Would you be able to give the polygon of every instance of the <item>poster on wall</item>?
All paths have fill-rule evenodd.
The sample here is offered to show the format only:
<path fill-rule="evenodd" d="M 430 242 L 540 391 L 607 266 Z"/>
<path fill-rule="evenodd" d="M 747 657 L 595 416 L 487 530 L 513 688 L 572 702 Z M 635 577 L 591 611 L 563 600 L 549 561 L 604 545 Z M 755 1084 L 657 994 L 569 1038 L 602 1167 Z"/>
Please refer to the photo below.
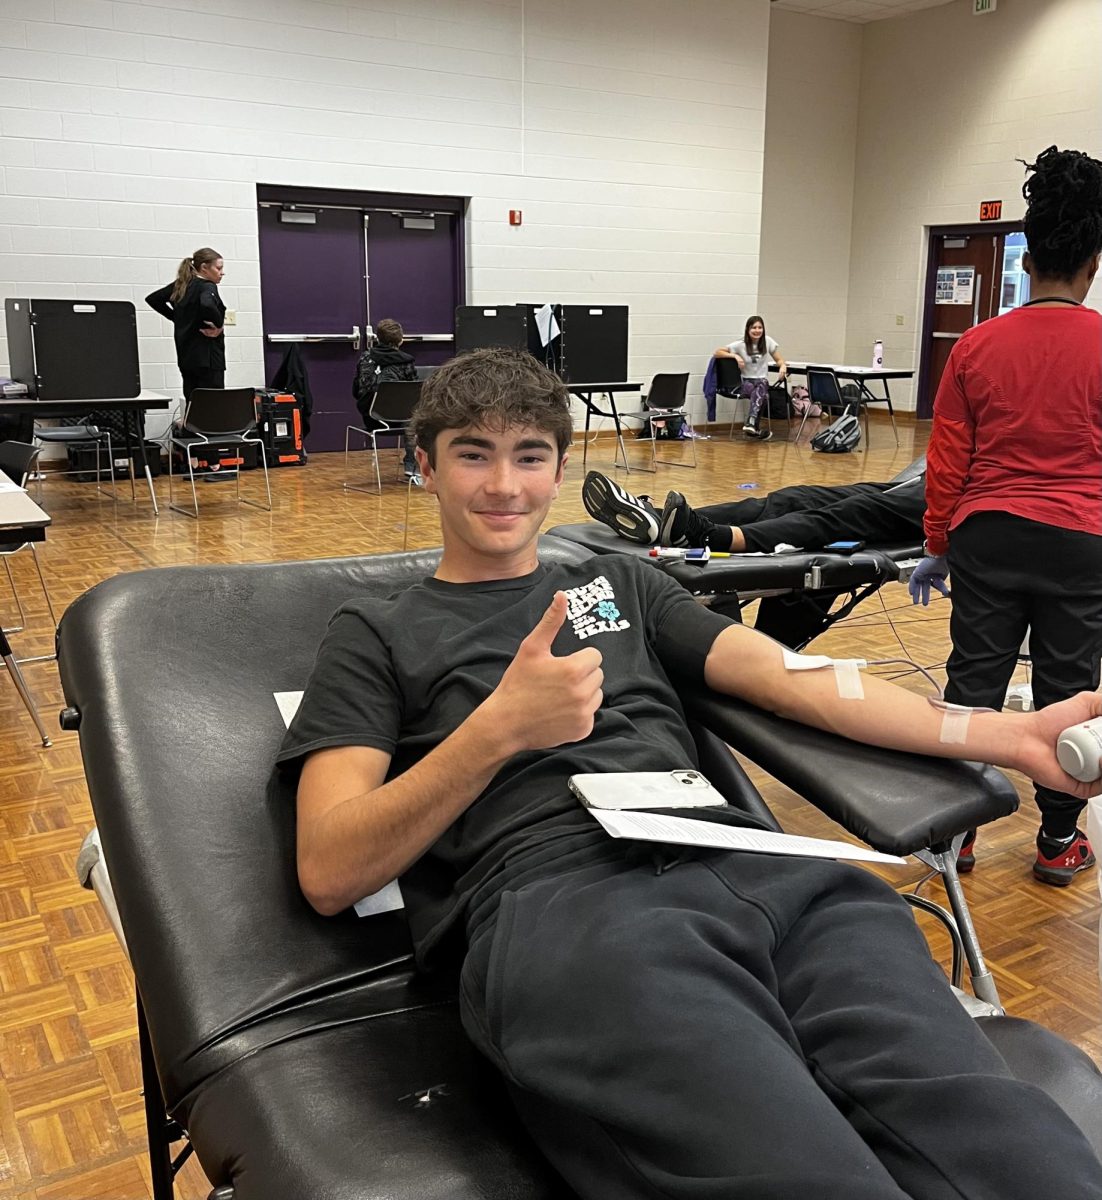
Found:
<path fill-rule="evenodd" d="M 935 304 L 971 305 L 973 301 L 975 274 L 975 267 L 939 267 L 937 271 L 935 298 Z"/>

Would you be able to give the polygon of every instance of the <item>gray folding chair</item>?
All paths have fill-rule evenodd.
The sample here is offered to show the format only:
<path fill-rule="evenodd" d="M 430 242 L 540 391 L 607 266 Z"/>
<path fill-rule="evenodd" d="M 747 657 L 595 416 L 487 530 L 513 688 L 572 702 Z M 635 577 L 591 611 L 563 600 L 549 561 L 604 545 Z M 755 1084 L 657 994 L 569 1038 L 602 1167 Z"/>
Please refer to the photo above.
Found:
<path fill-rule="evenodd" d="M 101 474 L 111 480 L 110 496 L 117 505 L 118 496 L 114 481 L 114 453 L 110 430 L 93 423 L 90 418 L 78 419 L 63 418 L 61 425 L 46 427 L 35 426 L 33 436 L 39 449 L 46 445 L 58 445 L 84 447 L 95 451 L 96 489 L 101 492 L 105 490 L 101 485 Z M 85 475 L 91 472 L 89 467 L 75 469 L 71 468 L 56 473 L 68 475 Z M 37 474 L 37 500 L 41 502 L 44 475 L 40 470 Z M 132 458 L 129 463 L 132 499 L 136 498 Z M 106 453 L 106 467 L 101 466 Z"/>

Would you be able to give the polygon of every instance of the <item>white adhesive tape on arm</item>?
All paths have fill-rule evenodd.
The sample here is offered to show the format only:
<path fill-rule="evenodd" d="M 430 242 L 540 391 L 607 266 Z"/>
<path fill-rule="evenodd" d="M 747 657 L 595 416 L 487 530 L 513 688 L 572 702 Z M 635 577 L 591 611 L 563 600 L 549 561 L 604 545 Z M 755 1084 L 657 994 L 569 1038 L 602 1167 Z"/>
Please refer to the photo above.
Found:
<path fill-rule="evenodd" d="M 836 684 L 839 698 L 864 700 L 864 692 L 859 668 L 864 665 L 864 660 L 835 660 L 833 664 Z"/>
<path fill-rule="evenodd" d="M 945 744 L 964 744 L 967 740 L 968 730 L 972 714 L 975 710 L 970 707 L 952 704 L 942 700 L 928 697 L 929 703 L 943 713 L 938 742 Z"/>
<path fill-rule="evenodd" d="M 824 655 L 801 655 L 786 648 L 783 651 L 783 660 L 786 670 L 811 670 L 832 668 L 839 697 L 843 699 L 864 699 L 864 694 L 860 671 L 866 664 L 864 659 L 836 660 Z"/>
<path fill-rule="evenodd" d="M 783 648 L 783 662 L 786 670 L 812 670 L 832 666 L 834 661 L 825 655 L 802 655 L 787 648 Z"/>

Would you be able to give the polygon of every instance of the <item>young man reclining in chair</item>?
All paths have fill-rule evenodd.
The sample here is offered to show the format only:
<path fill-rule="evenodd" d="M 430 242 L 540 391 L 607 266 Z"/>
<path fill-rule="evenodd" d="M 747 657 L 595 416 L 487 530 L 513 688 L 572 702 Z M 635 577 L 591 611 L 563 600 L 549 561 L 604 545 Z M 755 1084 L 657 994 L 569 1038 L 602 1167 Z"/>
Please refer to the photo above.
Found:
<path fill-rule="evenodd" d="M 754 497 L 693 509 L 681 493 L 670 491 L 660 512 L 647 496 L 636 496 L 605 475 L 591 470 L 583 483 L 582 500 L 590 516 L 612 529 L 620 537 L 635 544 L 683 547 L 705 547 L 718 552 L 771 552 L 780 544 L 816 551 L 835 541 L 857 540 L 880 546 L 907 542 L 922 543 L 925 508 L 925 472 L 900 483 L 865 482 L 849 485 L 793 485 L 779 489 L 762 498 Z"/>
<path fill-rule="evenodd" d="M 671 770 L 695 765 L 695 749 L 671 678 L 692 679 L 806 723 L 884 747 L 1005 764 L 1066 791 L 1089 791 L 1059 770 L 1053 748 L 1062 728 L 1102 711 L 1102 697 L 1085 694 L 1036 714 L 973 713 L 963 745 L 939 742 L 943 714 L 918 696 L 870 676 L 861 699 L 839 701 L 833 672 L 786 670 L 779 645 L 696 604 L 684 589 L 631 556 L 606 556 L 576 566 L 541 566 L 536 536 L 559 489 L 572 429 L 565 386 L 527 354 L 488 349 L 455 358 L 428 380 L 413 424 L 426 488 L 438 497 L 445 550 L 434 576 L 388 600 L 349 600 L 333 619 L 279 759 L 297 771 L 297 862 L 302 891 L 319 912 L 333 915 L 400 875 L 418 960 L 427 966 L 462 944 L 461 1015 L 472 1042 L 498 1067 L 539 1146 L 579 1196 L 884 1200 L 891 1197 L 1102 1198 L 1102 1168 L 1079 1129 L 1040 1090 L 1017 1081 L 945 984 L 901 898 L 868 871 L 827 860 L 632 844 L 609 839 L 566 786 L 575 772 Z M 734 809 L 716 811 L 738 825 L 753 820 Z"/>

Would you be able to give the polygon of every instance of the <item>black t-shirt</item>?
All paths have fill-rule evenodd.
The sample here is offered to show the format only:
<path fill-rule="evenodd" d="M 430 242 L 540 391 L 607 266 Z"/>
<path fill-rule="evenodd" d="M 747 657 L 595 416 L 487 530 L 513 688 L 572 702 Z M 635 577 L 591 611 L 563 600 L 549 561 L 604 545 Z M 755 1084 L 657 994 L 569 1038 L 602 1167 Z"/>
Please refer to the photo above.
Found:
<path fill-rule="evenodd" d="M 730 621 L 697 604 L 686 591 L 650 565 L 625 555 L 606 555 L 578 565 L 541 566 L 522 578 L 456 585 L 431 578 L 388 599 L 354 599 L 342 605 L 331 622 L 302 701 L 278 755 L 292 782 L 305 755 L 322 748 L 350 745 L 372 746 L 392 755 L 389 777 L 400 775 L 454 731 L 494 690 L 524 637 L 534 628 L 558 589 L 567 592 L 568 615 L 552 646 L 558 657 L 592 645 L 603 653 L 604 697 L 590 736 L 581 742 L 515 756 L 401 880 L 408 916 L 420 961 L 460 916 L 474 891 L 495 872 L 504 880 L 543 862 L 590 854 L 608 836 L 570 794 L 567 777 L 584 772 L 667 770 L 696 765 L 696 750 L 670 675 L 701 681 L 709 647 Z"/>

